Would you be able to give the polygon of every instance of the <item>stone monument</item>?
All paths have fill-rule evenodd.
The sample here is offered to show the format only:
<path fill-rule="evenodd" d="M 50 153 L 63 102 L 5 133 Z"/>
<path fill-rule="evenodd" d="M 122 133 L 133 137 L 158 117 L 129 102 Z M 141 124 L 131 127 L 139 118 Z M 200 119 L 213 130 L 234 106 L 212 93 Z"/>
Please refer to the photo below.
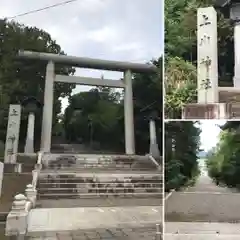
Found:
<path fill-rule="evenodd" d="M 4 163 L 16 163 L 16 155 L 18 152 L 18 146 L 19 136 L 21 117 L 21 105 L 15 104 L 11 104 L 9 108 L 8 122 L 6 139 L 5 146 L 5 152 L 4 159 Z"/>
<path fill-rule="evenodd" d="M 218 51 L 217 38 L 218 40 L 217 31 L 217 14 L 214 7 L 200 8 L 198 9 L 197 18 L 197 55 L 198 53 L 197 62 L 197 81 L 198 85 L 197 89 L 198 93 L 198 102 L 196 103 L 188 104 L 184 107 L 182 117 L 184 119 L 221 119 L 240 118 L 240 101 L 235 101 L 240 92 L 240 44 L 238 39 L 240 39 L 240 27 L 239 23 L 240 17 L 240 4 L 238 1 L 220 0 L 216 2 L 215 7 L 220 7 L 227 16 L 234 22 L 235 56 L 235 73 L 233 81 L 234 85 L 233 87 L 218 87 Z"/>

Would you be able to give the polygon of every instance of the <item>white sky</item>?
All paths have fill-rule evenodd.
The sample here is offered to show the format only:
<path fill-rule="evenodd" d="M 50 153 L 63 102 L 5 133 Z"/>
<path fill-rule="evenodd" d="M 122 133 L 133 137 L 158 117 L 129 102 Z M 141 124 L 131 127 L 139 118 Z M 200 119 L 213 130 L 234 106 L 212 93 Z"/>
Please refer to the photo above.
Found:
<path fill-rule="evenodd" d="M 200 121 L 200 127 L 202 130 L 202 132 L 200 136 L 201 140 L 201 147 L 204 151 L 208 151 L 209 150 L 216 145 L 218 141 L 218 137 L 221 130 L 218 126 L 218 125 L 222 125 L 227 122 L 223 120 L 204 120 Z"/>
<path fill-rule="evenodd" d="M 15 20 L 29 26 L 35 26 L 48 32 L 56 41 L 68 55 L 106 59 L 113 60 L 138 62 L 143 63 L 159 57 L 163 52 L 163 37 L 164 32 L 163 25 L 164 21 L 163 8 L 163 0 L 79 0 L 79 1 L 40 12 L 16 18 Z M 32 0 L 0 0 L 0 18 L 10 17 L 19 14 L 58 3 L 65 1 L 63 0 L 44 0 L 40 1 Z M 100 77 L 104 73 L 104 78 L 117 79 L 123 77 L 121 73 L 77 69 L 76 75 L 95 77 Z M 74 91 L 74 93 L 84 90 L 89 89 L 89 87 L 83 86 L 78 86 Z M 66 106 L 66 98 L 63 105 Z"/>

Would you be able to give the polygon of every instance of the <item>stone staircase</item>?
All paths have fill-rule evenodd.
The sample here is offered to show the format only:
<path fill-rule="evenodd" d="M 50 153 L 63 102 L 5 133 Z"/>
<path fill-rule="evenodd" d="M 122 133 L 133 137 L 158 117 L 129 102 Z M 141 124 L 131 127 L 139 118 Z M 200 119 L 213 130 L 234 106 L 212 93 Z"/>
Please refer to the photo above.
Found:
<path fill-rule="evenodd" d="M 48 154 L 38 153 L 37 162 L 35 168 L 32 172 L 32 182 L 27 185 L 24 194 L 19 194 L 15 196 L 11 211 L 8 215 L 6 225 L 6 236 L 22 236 L 26 239 L 89 239 L 105 239 L 102 235 L 108 235 L 108 239 L 130 239 L 128 240 L 140 239 L 151 240 L 157 236 L 162 234 L 156 226 L 160 224 L 162 220 L 162 198 L 163 194 L 161 169 L 155 160 L 150 156 L 103 155 L 63 154 Z"/>
<path fill-rule="evenodd" d="M 38 178 L 37 189 L 38 194 L 37 199 L 37 207 L 53 207 L 56 199 L 58 200 L 56 206 L 60 207 L 83 206 L 87 207 L 98 206 L 106 206 L 131 205 L 135 204 L 144 205 L 161 205 L 162 193 L 162 177 L 159 170 L 146 158 L 135 156 L 131 157 L 125 156 L 78 155 L 57 155 L 45 156 L 43 162 L 42 169 Z"/>
<path fill-rule="evenodd" d="M 65 235 L 70 239 L 103 239 L 98 232 L 111 233 L 111 239 L 140 239 L 151 240 L 159 231 L 155 228 L 162 220 L 162 198 L 163 194 L 161 169 L 157 166 L 157 162 L 150 156 L 146 156 L 71 154 L 38 153 L 37 162 L 32 173 L 32 183 L 26 186 L 25 193 L 15 196 L 11 211 L 8 216 L 6 226 L 6 232 L 8 236 L 19 234 L 27 239 L 45 239 L 44 236 L 48 239 L 65 239 L 65 237 L 57 237 Z M 95 238 L 82 238 L 87 232 L 91 235 L 95 233 L 101 237 Z M 125 233 L 119 238 L 119 231 Z M 140 230 L 135 229 L 142 229 L 143 233 L 139 235 Z M 76 238 L 76 232 L 81 234 Z"/>

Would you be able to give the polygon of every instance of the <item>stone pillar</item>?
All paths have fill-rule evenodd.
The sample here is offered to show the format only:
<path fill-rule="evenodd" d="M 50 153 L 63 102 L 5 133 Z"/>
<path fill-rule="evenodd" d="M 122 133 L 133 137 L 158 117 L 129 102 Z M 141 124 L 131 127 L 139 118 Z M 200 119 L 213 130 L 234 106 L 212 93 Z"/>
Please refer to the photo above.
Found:
<path fill-rule="evenodd" d="M 28 116 L 28 124 L 26 140 L 24 153 L 34 153 L 34 129 L 35 121 L 35 117 L 34 113 L 30 112 Z"/>
<path fill-rule="evenodd" d="M 133 101 L 132 82 L 132 74 L 130 70 L 127 70 L 124 74 L 125 89 L 124 102 L 124 110 L 125 130 L 125 150 L 126 154 L 135 154 L 135 148 L 134 129 L 133 109 Z"/>
<path fill-rule="evenodd" d="M 234 76 L 234 87 L 239 88 L 240 88 L 240 22 L 235 22 L 234 31 L 234 45 L 235 59 Z"/>
<path fill-rule="evenodd" d="M 37 191 L 32 184 L 28 184 L 26 187 L 25 192 L 25 196 L 26 194 L 27 200 L 29 200 L 31 203 L 31 208 L 34 208 L 36 203 L 37 193 Z"/>
<path fill-rule="evenodd" d="M 198 55 L 197 64 L 197 71 L 198 93 L 198 103 L 205 104 L 217 103 L 219 98 L 218 85 L 218 48 L 217 43 L 218 39 L 217 32 L 217 13 L 213 7 L 208 7 L 206 8 L 199 8 L 197 12 L 197 57 Z"/>
<path fill-rule="evenodd" d="M 41 143 L 41 151 L 46 152 L 50 152 L 51 144 L 52 123 L 53 107 L 54 82 L 55 74 L 54 67 L 54 63 L 50 61 L 47 66 L 46 71 L 45 87 L 44 94 L 44 104 L 43 111 L 42 124 Z"/>
<path fill-rule="evenodd" d="M 5 163 L 16 163 L 16 155 L 18 151 L 19 133 L 20 129 L 21 113 L 21 105 L 13 105 L 11 104 L 9 108 L 8 122 L 6 139 L 5 148 L 4 164 Z"/>
<path fill-rule="evenodd" d="M 150 153 L 153 157 L 158 158 L 160 157 L 160 154 L 157 141 L 156 130 L 155 120 L 151 119 L 150 120 L 149 124 L 150 132 Z"/>

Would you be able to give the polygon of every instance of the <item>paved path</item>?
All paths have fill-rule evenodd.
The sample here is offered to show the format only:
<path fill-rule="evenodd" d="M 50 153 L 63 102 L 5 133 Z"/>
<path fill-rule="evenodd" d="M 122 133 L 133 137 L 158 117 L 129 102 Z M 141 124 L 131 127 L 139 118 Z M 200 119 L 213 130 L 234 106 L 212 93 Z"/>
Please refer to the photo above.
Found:
<path fill-rule="evenodd" d="M 207 175 L 205 171 L 203 171 L 197 182 L 195 186 L 189 188 L 181 192 L 174 192 L 168 199 L 165 204 L 165 211 L 166 221 L 179 222 L 193 222 L 191 221 L 200 222 L 240 222 L 240 193 L 234 193 L 231 189 L 223 187 L 216 186 L 212 181 Z"/>
<path fill-rule="evenodd" d="M 220 223 L 210 223 L 178 222 L 179 223 L 168 222 L 166 225 L 166 229 L 165 240 L 227 240 L 235 240 L 240 239 L 240 224 Z"/>
<path fill-rule="evenodd" d="M 39 209 L 32 209 L 29 214 L 28 219 L 28 233 L 47 232 L 56 232 L 60 229 L 63 231 L 86 230 L 100 229 L 119 228 L 132 228 L 142 226 L 156 226 L 157 223 L 161 223 L 162 213 L 162 206 L 140 206 L 138 207 L 106 207 L 98 208 L 94 207 L 82 208 L 61 208 Z"/>
<path fill-rule="evenodd" d="M 225 239 L 232 240 L 240 239 L 240 193 L 235 192 L 231 189 L 223 187 L 216 186 L 208 176 L 205 169 L 202 169 L 202 172 L 195 186 L 188 188 L 181 192 L 175 192 L 165 201 L 165 217 L 166 221 L 165 228 L 165 240 L 221 240 Z"/>
<path fill-rule="evenodd" d="M 182 234 L 177 235 L 169 234 L 165 234 L 164 240 L 239 240 L 239 235 L 223 235 L 201 234 L 202 235 L 196 234 L 186 234 L 180 235 Z"/>

